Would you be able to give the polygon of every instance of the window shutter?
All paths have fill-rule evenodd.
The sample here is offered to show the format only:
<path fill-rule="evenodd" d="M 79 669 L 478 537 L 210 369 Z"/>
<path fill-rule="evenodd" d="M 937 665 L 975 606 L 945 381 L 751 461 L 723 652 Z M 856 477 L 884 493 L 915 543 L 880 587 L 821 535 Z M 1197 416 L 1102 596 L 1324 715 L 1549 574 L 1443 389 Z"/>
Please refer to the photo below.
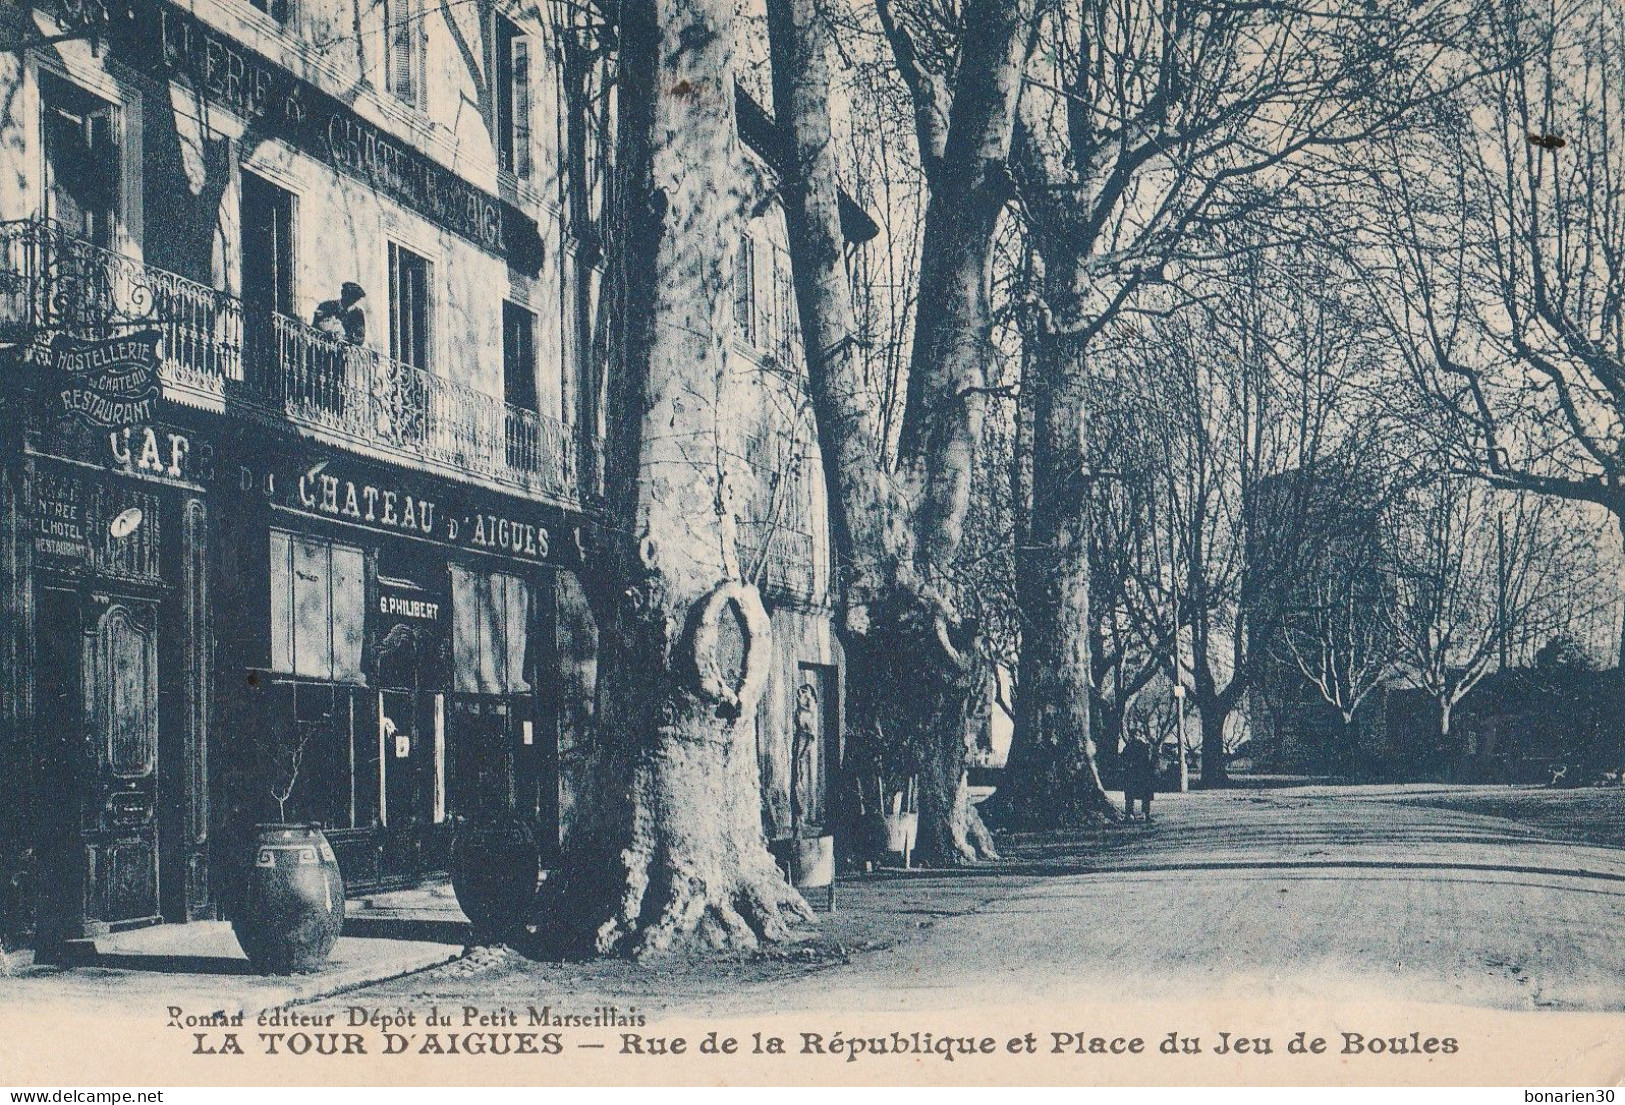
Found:
<path fill-rule="evenodd" d="M 295 537 L 293 548 L 294 675 L 331 680 L 333 675 L 332 606 L 330 549 L 325 544 Z"/>
<path fill-rule="evenodd" d="M 513 169 L 517 177 L 526 178 L 531 175 L 531 124 L 529 42 L 525 35 L 515 34 L 512 39 L 513 99 L 513 132 L 514 154 Z"/>
<path fill-rule="evenodd" d="M 331 549 L 332 567 L 331 573 L 333 642 L 332 677 L 336 682 L 363 683 L 362 663 L 365 617 L 365 560 L 362 549 L 335 544 Z"/>
<path fill-rule="evenodd" d="M 388 54 L 388 80 L 390 89 L 399 99 L 415 105 L 419 102 L 416 85 L 416 46 L 418 41 L 419 25 L 412 0 L 395 0 L 386 6 Z"/>
<path fill-rule="evenodd" d="M 479 679 L 480 657 L 479 637 L 480 619 L 477 576 L 455 564 L 451 568 L 454 687 L 458 692 L 478 693 L 480 689 Z"/>
<path fill-rule="evenodd" d="M 271 640 L 270 666 L 273 671 L 290 674 L 294 669 L 294 635 L 292 555 L 291 541 L 288 534 L 272 530 L 270 537 L 270 554 L 269 561 Z"/>
<path fill-rule="evenodd" d="M 530 594 L 528 585 L 518 577 L 506 576 L 505 613 L 506 679 L 505 690 L 510 693 L 527 693 L 531 688 L 525 664 L 528 646 L 528 633 L 530 617 Z"/>
<path fill-rule="evenodd" d="M 477 580 L 478 627 L 479 641 L 479 687 L 482 694 L 498 694 L 504 691 L 506 683 L 506 653 L 503 641 L 502 610 L 502 588 L 505 577 L 492 574 L 481 574 Z"/>
<path fill-rule="evenodd" d="M 735 273 L 735 316 L 745 345 L 755 345 L 754 311 L 755 295 L 755 273 L 753 239 L 747 234 L 741 239 Z"/>

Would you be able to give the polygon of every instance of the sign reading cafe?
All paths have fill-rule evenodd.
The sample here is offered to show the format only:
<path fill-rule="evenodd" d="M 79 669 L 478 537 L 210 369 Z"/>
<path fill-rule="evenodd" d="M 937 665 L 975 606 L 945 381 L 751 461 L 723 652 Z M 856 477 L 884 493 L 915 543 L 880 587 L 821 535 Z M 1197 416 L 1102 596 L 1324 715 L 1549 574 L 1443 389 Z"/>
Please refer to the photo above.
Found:
<path fill-rule="evenodd" d="M 50 362 L 62 376 L 60 396 L 65 411 L 94 427 L 118 427 L 151 421 L 159 395 L 158 358 L 159 331 L 149 330 L 108 338 L 90 340 L 59 335 L 52 340 Z"/>

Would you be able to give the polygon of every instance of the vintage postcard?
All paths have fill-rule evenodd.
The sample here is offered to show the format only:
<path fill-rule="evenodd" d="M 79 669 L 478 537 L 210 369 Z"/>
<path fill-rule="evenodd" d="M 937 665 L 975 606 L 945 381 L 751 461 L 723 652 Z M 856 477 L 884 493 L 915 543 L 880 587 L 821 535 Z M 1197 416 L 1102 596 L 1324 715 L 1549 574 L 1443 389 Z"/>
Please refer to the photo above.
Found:
<path fill-rule="evenodd" d="M 234 1085 L 841 1084 L 1510 1085 L 1608 1100 L 1625 1074 L 1625 682 L 1625 1 L 1597 0 L 0 0 L 0 1083 L 15 1091 Z"/>

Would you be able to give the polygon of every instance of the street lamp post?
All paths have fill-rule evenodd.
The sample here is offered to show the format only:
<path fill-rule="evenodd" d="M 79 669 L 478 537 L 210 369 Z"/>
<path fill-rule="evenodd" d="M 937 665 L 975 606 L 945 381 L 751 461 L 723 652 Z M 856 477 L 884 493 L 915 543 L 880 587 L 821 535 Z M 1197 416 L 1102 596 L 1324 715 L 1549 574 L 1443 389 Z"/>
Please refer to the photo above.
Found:
<path fill-rule="evenodd" d="M 1178 772 L 1179 792 L 1186 793 L 1189 789 L 1189 773 L 1183 705 L 1186 690 L 1181 683 L 1177 682 L 1177 667 L 1176 670 L 1176 680 L 1173 690 L 1173 694 L 1176 713 L 1176 729 L 1178 749 Z"/>

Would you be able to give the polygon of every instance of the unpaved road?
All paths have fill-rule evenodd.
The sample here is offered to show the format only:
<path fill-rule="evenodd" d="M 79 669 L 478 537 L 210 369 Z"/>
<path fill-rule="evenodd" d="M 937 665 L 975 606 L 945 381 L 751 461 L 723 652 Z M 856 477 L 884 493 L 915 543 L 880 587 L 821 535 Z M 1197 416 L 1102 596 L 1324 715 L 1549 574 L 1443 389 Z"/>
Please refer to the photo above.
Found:
<path fill-rule="evenodd" d="M 1464 811 L 1462 789 L 1405 787 L 1232 792 L 1159 797 L 1157 823 L 1064 838 L 1036 837 L 1010 841 L 1008 866 L 947 873 L 901 873 L 842 886 L 842 909 L 824 925 L 824 936 L 851 949 L 837 960 L 738 961 L 704 967 L 541 963 L 494 953 L 348 995 L 346 1000 L 484 1002 L 553 1000 L 581 1010 L 602 1003 L 675 1014 L 732 1015 L 802 1011 L 903 1011 L 1001 1004 L 1230 998 L 1317 1001 L 1374 998 L 1510 1009 L 1625 1010 L 1625 847 L 1565 839 L 1560 830 Z"/>

